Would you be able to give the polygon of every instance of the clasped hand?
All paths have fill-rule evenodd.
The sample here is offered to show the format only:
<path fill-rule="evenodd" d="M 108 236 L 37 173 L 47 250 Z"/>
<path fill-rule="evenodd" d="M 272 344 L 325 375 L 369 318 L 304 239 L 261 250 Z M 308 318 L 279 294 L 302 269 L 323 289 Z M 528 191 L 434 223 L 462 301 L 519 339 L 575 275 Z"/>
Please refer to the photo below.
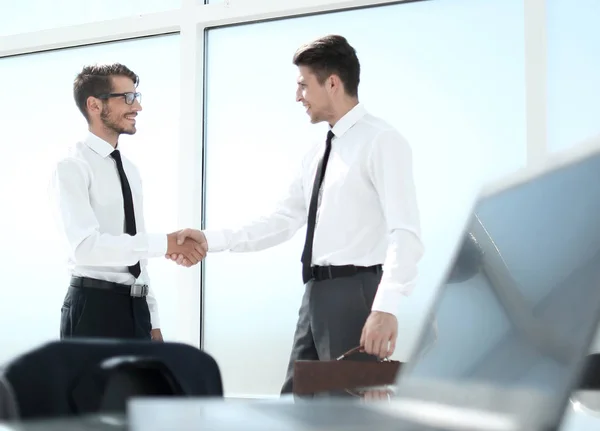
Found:
<path fill-rule="evenodd" d="M 174 261 L 183 266 L 189 267 L 196 264 L 206 257 L 208 249 L 208 245 L 205 237 L 203 233 L 197 230 L 189 229 L 180 230 L 167 235 L 168 241 L 167 253 L 165 257 Z"/>

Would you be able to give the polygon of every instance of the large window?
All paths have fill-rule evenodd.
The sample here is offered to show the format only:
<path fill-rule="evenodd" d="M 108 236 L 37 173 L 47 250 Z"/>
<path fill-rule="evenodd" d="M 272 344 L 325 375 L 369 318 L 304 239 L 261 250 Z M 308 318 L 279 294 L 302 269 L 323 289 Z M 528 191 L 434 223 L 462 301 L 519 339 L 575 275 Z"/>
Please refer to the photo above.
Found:
<path fill-rule="evenodd" d="M 547 0 L 548 64 L 548 128 L 548 145 L 550 151 L 562 150 L 579 142 L 600 135 L 600 57 L 598 53 L 600 42 L 600 28 L 598 21 L 600 14 L 600 3 L 596 0 Z"/>
<path fill-rule="evenodd" d="M 16 34 L 67 26 L 98 22 L 111 19 L 131 17 L 179 8 L 182 0 L 111 0 L 93 1 L 71 0 L 0 0 L 0 36 Z"/>
<path fill-rule="evenodd" d="M 311 126 L 301 106 L 294 102 L 296 71 L 290 60 L 298 45 L 328 33 L 343 34 L 356 49 L 362 66 L 360 98 L 369 111 L 392 123 L 412 144 L 426 255 L 421 264 L 418 288 L 398 312 L 400 331 L 395 359 L 406 360 L 412 348 L 456 237 L 452 235 L 462 223 L 477 189 L 483 182 L 526 164 L 523 2 L 519 0 L 482 2 L 477 0 L 441 0 L 396 5 L 215 29 L 207 31 L 206 144 L 206 225 L 210 228 L 240 224 L 267 212 L 287 186 L 305 151 L 315 141 L 324 141 L 326 125 Z M 207 258 L 204 293 L 204 347 L 220 361 L 227 394 L 277 394 L 283 382 L 302 293 L 300 257 L 305 231 L 300 232 L 289 242 L 270 250 L 251 254 L 218 253 Z"/>
<path fill-rule="evenodd" d="M 144 185 L 146 222 L 148 231 L 171 232 L 177 228 L 177 178 L 179 99 L 179 35 L 157 37 L 0 59 L 0 80 L 3 84 L 0 111 L 2 122 L 2 156 L 0 160 L 0 200 L 2 204 L 0 215 L 3 243 L 0 258 L 2 270 L 2 299 L 0 303 L 3 331 L 0 362 L 48 340 L 58 338 L 61 306 L 69 281 L 64 250 L 49 211 L 47 188 L 54 162 L 85 134 L 87 127 L 72 98 L 72 83 L 75 76 L 86 63 L 123 62 L 140 76 L 140 90 L 143 94 L 143 109 L 138 118 L 138 134 L 121 138 L 123 150 L 140 168 Z M 156 259 L 149 262 L 149 273 L 158 298 L 164 336 L 168 338 L 176 337 L 177 293 L 173 287 L 176 266 L 165 259 Z"/>

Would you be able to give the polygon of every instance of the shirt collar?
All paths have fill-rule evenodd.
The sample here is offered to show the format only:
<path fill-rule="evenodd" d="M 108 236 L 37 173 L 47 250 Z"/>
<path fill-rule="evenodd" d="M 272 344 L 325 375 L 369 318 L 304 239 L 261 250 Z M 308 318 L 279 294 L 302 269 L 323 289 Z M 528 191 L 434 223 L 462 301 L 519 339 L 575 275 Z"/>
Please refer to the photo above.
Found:
<path fill-rule="evenodd" d="M 90 131 L 86 136 L 84 141 L 88 147 L 98 154 L 102 157 L 105 158 L 111 154 L 115 149 L 111 144 L 102 139 L 95 135 Z"/>
<path fill-rule="evenodd" d="M 354 107 L 341 118 L 334 126 L 331 130 L 337 138 L 341 137 L 361 119 L 366 113 L 365 106 L 359 103 Z"/>

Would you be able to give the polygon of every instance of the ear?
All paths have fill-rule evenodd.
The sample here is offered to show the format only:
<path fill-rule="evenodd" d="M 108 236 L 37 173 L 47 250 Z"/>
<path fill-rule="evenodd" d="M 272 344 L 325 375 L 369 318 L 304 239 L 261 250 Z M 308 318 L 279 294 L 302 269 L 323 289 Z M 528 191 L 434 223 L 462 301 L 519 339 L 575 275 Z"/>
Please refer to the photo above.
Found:
<path fill-rule="evenodd" d="M 343 85 L 338 75 L 332 75 L 326 80 L 327 89 L 332 92 L 338 92 L 343 89 Z"/>
<path fill-rule="evenodd" d="M 89 113 L 94 113 L 94 112 L 98 113 L 102 111 L 101 101 L 95 97 L 89 96 L 86 102 L 86 106 Z"/>

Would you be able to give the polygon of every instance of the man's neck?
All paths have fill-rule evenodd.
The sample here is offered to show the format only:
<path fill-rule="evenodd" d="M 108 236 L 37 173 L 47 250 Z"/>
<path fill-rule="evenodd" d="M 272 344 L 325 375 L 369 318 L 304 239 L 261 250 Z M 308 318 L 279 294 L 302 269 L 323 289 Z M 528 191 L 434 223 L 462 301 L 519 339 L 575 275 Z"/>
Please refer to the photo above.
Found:
<path fill-rule="evenodd" d="M 338 121 L 342 118 L 349 112 L 359 104 L 358 98 L 346 98 L 335 108 L 332 116 L 330 120 L 328 121 L 330 126 L 333 128 Z"/>
<path fill-rule="evenodd" d="M 90 126 L 88 130 L 95 135 L 100 138 L 107 142 L 113 146 L 113 148 L 116 148 L 118 143 L 118 134 L 111 132 L 106 129 L 102 127 L 96 127 Z"/>

